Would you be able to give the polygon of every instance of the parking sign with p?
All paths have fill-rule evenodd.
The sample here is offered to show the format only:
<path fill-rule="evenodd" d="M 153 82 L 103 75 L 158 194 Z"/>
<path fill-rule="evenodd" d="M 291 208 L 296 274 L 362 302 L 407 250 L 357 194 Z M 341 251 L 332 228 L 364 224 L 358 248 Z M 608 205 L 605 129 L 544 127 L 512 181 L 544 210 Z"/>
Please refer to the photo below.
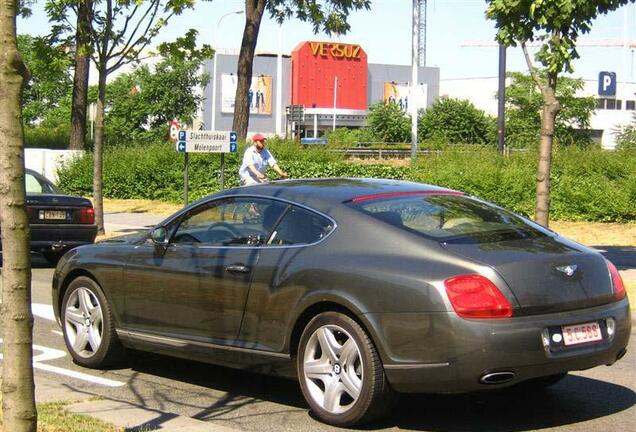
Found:
<path fill-rule="evenodd" d="M 599 73 L 598 90 L 598 94 L 601 96 L 616 96 L 616 85 L 617 81 L 615 72 L 603 71 Z"/>

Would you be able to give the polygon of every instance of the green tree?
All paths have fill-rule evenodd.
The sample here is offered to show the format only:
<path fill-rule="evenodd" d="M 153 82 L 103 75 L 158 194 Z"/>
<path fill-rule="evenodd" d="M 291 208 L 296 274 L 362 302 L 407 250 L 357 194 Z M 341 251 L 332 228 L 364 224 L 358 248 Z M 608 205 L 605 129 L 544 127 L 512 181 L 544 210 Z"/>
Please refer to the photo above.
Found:
<path fill-rule="evenodd" d="M 152 68 L 146 65 L 139 66 L 131 73 L 119 75 L 107 88 L 107 113 L 105 121 L 106 131 L 110 143 L 145 142 L 166 136 L 166 125 L 173 119 L 179 119 L 181 123 L 190 123 L 203 101 L 203 97 L 196 92 L 195 88 L 205 86 L 209 80 L 208 74 L 200 74 L 200 68 L 204 60 L 213 56 L 213 49 L 206 44 L 200 49 L 196 47 L 196 30 L 191 30 L 184 36 L 179 38 L 174 42 L 161 44 L 158 49 L 161 60 Z"/>
<path fill-rule="evenodd" d="M 92 57 L 98 73 L 98 85 L 95 121 L 93 195 L 96 222 L 99 234 L 104 234 L 103 203 L 103 167 L 104 123 L 106 100 L 106 85 L 108 76 L 123 66 L 139 60 L 153 39 L 174 15 L 178 15 L 195 4 L 193 0 L 104 0 L 94 4 L 91 29 Z M 47 9 L 52 20 L 59 23 L 55 31 L 57 35 L 73 33 L 73 26 L 68 19 L 69 10 L 75 7 L 76 0 L 48 0 Z"/>
<path fill-rule="evenodd" d="M 369 114 L 367 118 L 367 125 L 373 135 L 377 139 L 386 143 L 402 143 L 406 142 L 410 139 L 411 127 L 411 116 L 400 109 L 396 103 L 391 103 L 385 104 L 380 102 L 369 106 Z"/>
<path fill-rule="evenodd" d="M 265 10 L 280 23 L 293 16 L 302 21 L 312 23 L 315 33 L 322 29 L 328 34 L 345 34 L 350 27 L 346 19 L 352 10 L 370 9 L 370 0 L 245 0 L 246 19 L 238 62 L 237 74 L 238 78 L 235 102 L 233 129 L 238 132 L 239 138 L 245 138 L 247 133 L 249 121 L 249 108 L 248 93 L 251 83 L 254 56 L 258 38 L 261 21 Z"/>
<path fill-rule="evenodd" d="M 539 141 L 541 127 L 541 111 L 543 100 L 541 93 L 537 89 L 532 76 L 518 72 L 508 73 L 511 82 L 506 89 L 506 125 L 509 145 L 513 147 L 526 147 Z M 561 108 L 555 120 L 555 138 L 559 143 L 567 145 L 574 144 L 586 145 L 591 143 L 590 126 L 590 120 L 595 107 L 595 97 L 579 97 L 575 95 L 584 88 L 584 83 L 582 79 L 563 77 L 558 80 L 556 88 L 556 96 Z M 546 72 L 540 70 L 539 75 L 545 78 Z"/>
<path fill-rule="evenodd" d="M 565 71 L 573 72 L 572 63 L 579 56 L 575 46 L 579 35 L 587 33 L 591 30 L 592 21 L 600 14 L 605 14 L 635 0 L 563 0 L 559 1 L 533 0 L 486 0 L 488 5 L 486 16 L 496 22 L 497 31 L 496 38 L 499 42 L 507 46 L 521 45 L 531 76 L 540 90 L 543 98 L 541 134 L 539 150 L 539 160 L 537 172 L 535 220 L 539 223 L 548 227 L 550 204 L 550 177 L 553 141 L 555 129 L 555 119 L 561 107 L 556 95 L 557 80 L 560 73 Z M 526 42 L 539 41 L 543 43 L 534 58 L 546 68 L 546 75 L 544 79 L 538 74 L 526 46 Z"/>
<path fill-rule="evenodd" d="M 35 432 L 37 424 L 37 412 L 35 407 L 33 369 L 32 363 L 33 317 L 31 310 L 31 268 L 29 248 L 29 226 L 27 217 L 24 164 L 24 152 L 21 104 L 23 83 L 29 80 L 29 72 L 18 51 L 16 31 L 16 17 L 19 5 L 17 0 L 7 0 L 0 3 L 0 111 L 0 195 L 0 217 L 2 250 L 11 252 L 2 255 L 2 302 L 0 306 L 0 314 L 3 338 L 2 345 L 3 360 L 1 393 L 3 430 L 14 432 Z"/>
<path fill-rule="evenodd" d="M 35 37 L 24 34 L 17 37 L 19 51 L 30 72 L 30 78 L 24 86 L 22 101 L 23 122 L 28 126 L 33 126 L 52 117 L 60 116 L 56 111 L 68 109 L 66 105 L 72 90 L 72 82 L 68 71 L 71 65 L 71 59 L 65 51 L 65 47 L 61 45 L 54 45 L 45 37 Z"/>
<path fill-rule="evenodd" d="M 91 26 L 94 4 L 94 0 L 77 0 L 76 16 L 74 68 L 71 119 L 71 128 L 69 148 L 76 150 L 81 150 L 85 148 L 87 103 L 90 61 L 92 49 L 91 42 Z"/>
<path fill-rule="evenodd" d="M 447 97 L 441 97 L 429 108 L 420 114 L 419 138 L 423 140 L 428 139 L 441 140 L 450 144 L 489 144 L 494 142 L 496 132 L 494 119 L 483 111 L 476 108 L 470 101 Z"/>

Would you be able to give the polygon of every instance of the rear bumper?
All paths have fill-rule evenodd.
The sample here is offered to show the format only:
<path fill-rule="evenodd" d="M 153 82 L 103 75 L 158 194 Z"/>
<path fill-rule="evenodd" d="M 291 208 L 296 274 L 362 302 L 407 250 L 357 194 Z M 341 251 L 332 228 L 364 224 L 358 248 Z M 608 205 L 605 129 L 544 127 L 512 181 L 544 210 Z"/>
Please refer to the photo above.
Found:
<path fill-rule="evenodd" d="M 30 249 L 33 251 L 42 251 L 53 250 L 62 252 L 81 245 L 94 243 L 97 231 L 97 225 L 63 224 L 30 224 L 31 238 Z"/>
<path fill-rule="evenodd" d="M 423 317 L 429 330 L 436 330 L 424 333 L 424 337 L 418 337 L 417 348 L 410 342 L 401 337 L 396 343 L 395 337 L 385 339 L 384 365 L 387 378 L 395 390 L 402 392 L 457 393 L 500 388 L 516 384 L 532 378 L 612 364 L 623 354 L 628 344 L 631 330 L 631 318 L 628 299 L 618 302 L 589 309 L 554 314 L 496 320 L 464 320 L 451 313 L 434 314 Z M 603 322 L 611 317 L 616 323 L 614 335 L 598 343 L 577 346 L 566 349 L 544 346 L 542 334 L 546 328 L 596 321 Z M 515 377 L 506 383 L 484 384 L 479 381 L 484 375 L 495 372 L 511 372 Z"/>

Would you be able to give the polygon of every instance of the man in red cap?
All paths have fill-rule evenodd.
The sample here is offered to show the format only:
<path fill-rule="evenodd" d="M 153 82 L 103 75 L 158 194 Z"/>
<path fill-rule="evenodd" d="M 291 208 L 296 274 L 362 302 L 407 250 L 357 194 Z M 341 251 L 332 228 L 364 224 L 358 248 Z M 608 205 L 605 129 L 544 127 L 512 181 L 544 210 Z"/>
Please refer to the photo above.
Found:
<path fill-rule="evenodd" d="M 272 167 L 280 177 L 287 178 L 287 173 L 281 170 L 273 156 L 265 147 L 266 136 L 257 133 L 252 137 L 253 145 L 247 148 L 244 154 L 242 165 L 239 170 L 239 174 L 241 185 L 248 185 L 269 182 L 265 174 L 268 166 Z"/>

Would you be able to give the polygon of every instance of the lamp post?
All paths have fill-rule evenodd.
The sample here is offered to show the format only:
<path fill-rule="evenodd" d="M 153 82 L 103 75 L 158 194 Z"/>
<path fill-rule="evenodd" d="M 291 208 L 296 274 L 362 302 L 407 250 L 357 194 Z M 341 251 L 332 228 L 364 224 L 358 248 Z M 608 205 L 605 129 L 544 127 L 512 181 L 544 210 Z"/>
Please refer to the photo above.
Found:
<path fill-rule="evenodd" d="M 212 97 L 211 130 L 216 130 L 216 105 L 217 81 L 217 52 L 215 51 L 213 62 L 213 70 L 212 93 Z M 219 29 L 221 23 L 224 18 L 231 15 L 239 15 L 244 14 L 244 10 L 238 10 L 236 11 L 229 12 L 221 16 L 218 21 L 215 29 L 214 38 L 214 47 L 216 51 L 216 42 L 217 36 Z"/>

